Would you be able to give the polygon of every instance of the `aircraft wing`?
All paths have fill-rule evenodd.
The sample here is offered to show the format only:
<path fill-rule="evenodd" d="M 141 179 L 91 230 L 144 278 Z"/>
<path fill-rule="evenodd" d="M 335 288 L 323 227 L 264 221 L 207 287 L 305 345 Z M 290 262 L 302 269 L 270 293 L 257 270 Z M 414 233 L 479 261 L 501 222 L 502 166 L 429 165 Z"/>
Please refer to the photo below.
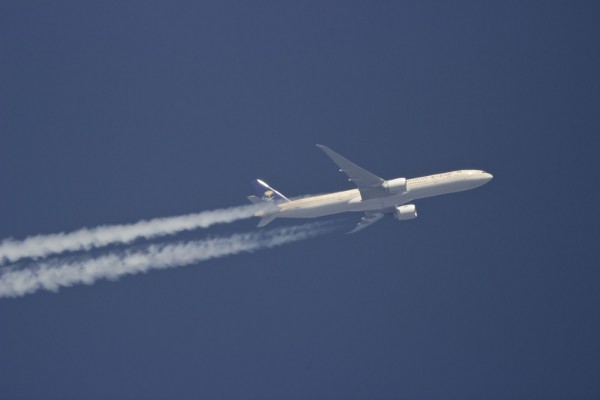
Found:
<path fill-rule="evenodd" d="M 318 147 L 337 164 L 341 172 L 343 172 L 349 177 L 349 181 L 354 182 L 357 186 L 363 200 L 389 195 L 382 186 L 385 181 L 381 178 L 362 168 L 325 146 L 317 144 Z"/>
<path fill-rule="evenodd" d="M 368 227 L 374 223 L 380 220 L 384 215 L 383 213 L 376 213 L 366 212 L 365 214 L 355 228 L 347 233 L 348 234 L 356 233 L 357 232 Z"/>

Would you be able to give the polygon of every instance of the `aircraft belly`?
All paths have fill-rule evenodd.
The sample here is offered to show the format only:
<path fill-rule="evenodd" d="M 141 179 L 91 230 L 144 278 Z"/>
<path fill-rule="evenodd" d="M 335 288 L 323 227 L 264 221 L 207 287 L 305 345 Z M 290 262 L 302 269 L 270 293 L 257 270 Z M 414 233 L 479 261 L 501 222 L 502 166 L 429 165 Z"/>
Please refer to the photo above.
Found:
<path fill-rule="evenodd" d="M 297 218 L 313 218 L 345 212 L 359 212 L 374 211 L 388 209 L 395 206 L 404 204 L 412 200 L 405 194 L 372 199 L 361 201 L 357 199 L 349 202 L 345 201 L 326 204 L 300 206 L 282 210 L 280 217 Z"/>
<path fill-rule="evenodd" d="M 279 216 L 286 218 L 311 218 L 318 217 L 340 213 L 349 211 L 353 211 L 347 202 L 337 202 L 335 203 L 300 206 L 282 210 Z"/>
<path fill-rule="evenodd" d="M 440 184 L 435 184 L 423 185 L 419 187 L 410 188 L 409 191 L 413 199 L 417 199 L 431 197 L 467 190 L 471 188 L 468 183 L 459 181 L 457 182 L 452 182 Z"/>
<path fill-rule="evenodd" d="M 403 194 L 385 197 L 380 198 L 376 198 L 363 201 L 357 204 L 357 208 L 352 211 L 374 211 L 388 209 L 392 207 L 404 204 L 411 200 L 404 192 Z"/>

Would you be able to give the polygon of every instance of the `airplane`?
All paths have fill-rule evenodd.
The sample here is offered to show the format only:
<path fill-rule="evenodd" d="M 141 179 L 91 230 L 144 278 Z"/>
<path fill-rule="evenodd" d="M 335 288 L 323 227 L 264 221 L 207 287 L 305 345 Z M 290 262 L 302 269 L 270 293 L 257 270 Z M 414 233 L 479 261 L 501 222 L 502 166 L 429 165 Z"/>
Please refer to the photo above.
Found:
<path fill-rule="evenodd" d="M 401 221 L 417 218 L 417 212 L 414 204 L 407 204 L 414 200 L 473 189 L 483 185 L 490 181 L 494 176 L 482 170 L 460 170 L 413 178 L 398 178 L 386 180 L 360 167 L 324 145 L 317 144 L 318 148 L 325 152 L 348 178 L 358 188 L 339 192 L 289 199 L 260 179 L 253 181 L 254 188 L 258 196 L 247 196 L 251 202 L 257 204 L 270 204 L 267 208 L 256 211 L 255 216 L 261 218 L 257 227 L 263 227 L 277 218 L 313 218 L 346 212 L 364 212 L 363 217 L 353 230 L 346 233 L 355 233 L 370 226 L 388 214 Z"/>

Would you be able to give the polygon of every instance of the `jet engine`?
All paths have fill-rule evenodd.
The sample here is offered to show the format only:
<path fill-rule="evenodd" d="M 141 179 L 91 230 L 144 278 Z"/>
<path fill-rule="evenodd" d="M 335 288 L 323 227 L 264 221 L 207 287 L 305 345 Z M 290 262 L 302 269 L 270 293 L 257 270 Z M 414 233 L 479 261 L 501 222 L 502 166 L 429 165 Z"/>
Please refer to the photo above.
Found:
<path fill-rule="evenodd" d="M 392 193 L 402 193 L 406 191 L 406 178 L 398 178 L 396 179 L 388 180 L 383 183 L 383 188 L 387 190 Z"/>
<path fill-rule="evenodd" d="M 417 213 L 415 205 L 411 204 L 407 204 L 409 205 L 404 205 L 395 207 L 394 216 L 397 220 L 409 220 L 413 219 L 417 217 Z"/>

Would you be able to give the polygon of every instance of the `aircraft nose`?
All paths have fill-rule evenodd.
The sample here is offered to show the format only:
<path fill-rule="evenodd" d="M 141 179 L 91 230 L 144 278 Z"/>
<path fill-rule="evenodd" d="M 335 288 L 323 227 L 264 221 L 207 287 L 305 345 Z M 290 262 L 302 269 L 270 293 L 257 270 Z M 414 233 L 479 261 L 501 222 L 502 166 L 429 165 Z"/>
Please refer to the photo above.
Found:
<path fill-rule="evenodd" d="M 484 178 L 486 183 L 493 179 L 493 175 L 486 172 L 484 172 L 483 175 Z"/>

